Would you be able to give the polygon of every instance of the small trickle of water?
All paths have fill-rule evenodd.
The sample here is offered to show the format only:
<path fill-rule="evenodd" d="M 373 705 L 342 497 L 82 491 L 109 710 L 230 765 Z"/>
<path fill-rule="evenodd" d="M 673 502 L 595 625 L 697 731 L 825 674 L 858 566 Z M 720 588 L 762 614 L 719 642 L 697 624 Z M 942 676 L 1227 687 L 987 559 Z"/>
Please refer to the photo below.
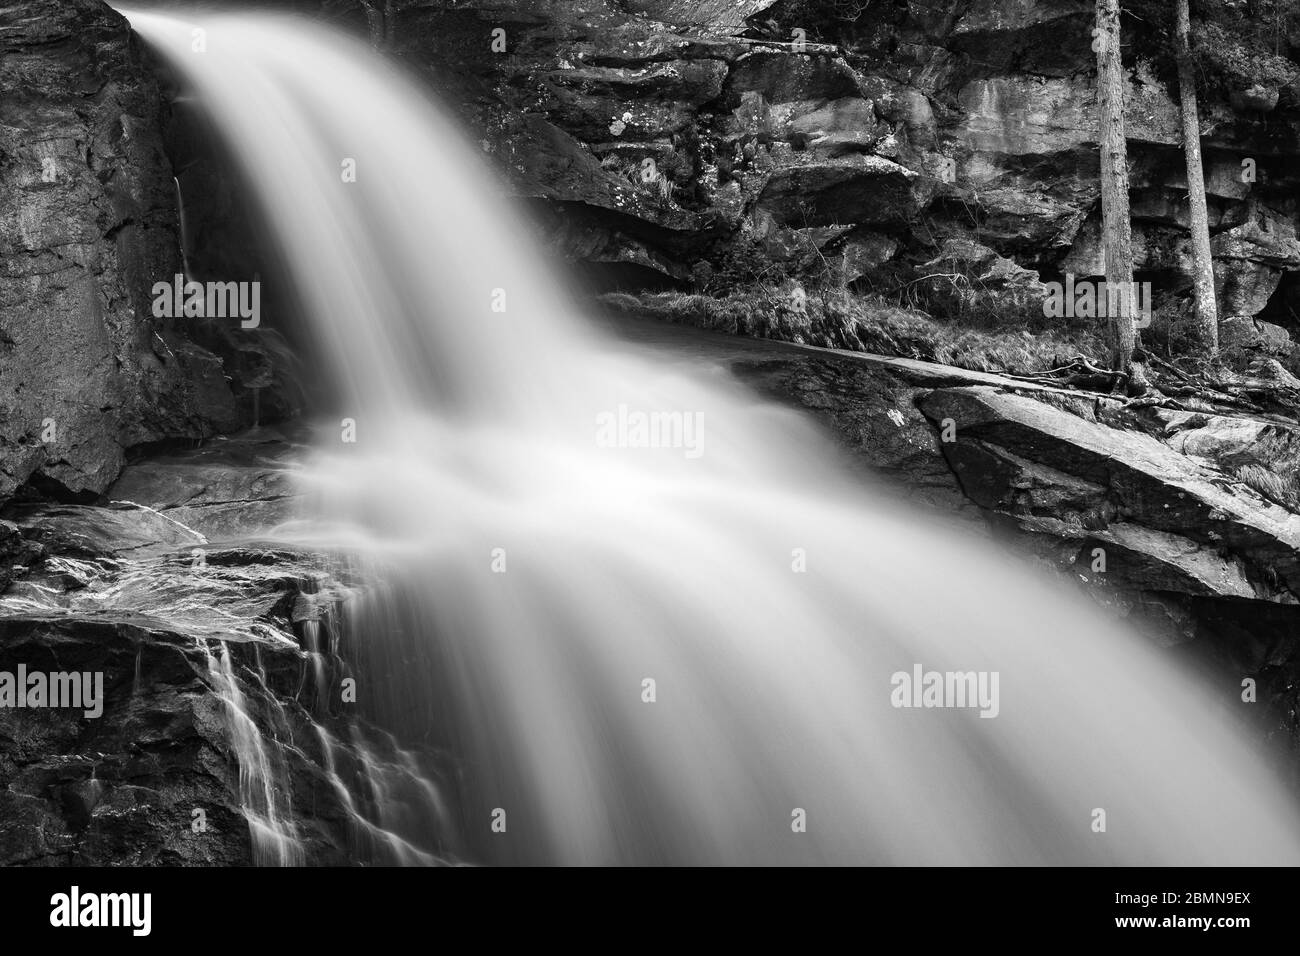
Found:
<path fill-rule="evenodd" d="M 225 708 L 231 743 L 238 761 L 241 806 L 249 824 L 255 865 L 303 865 L 307 861 L 293 818 L 289 789 L 291 784 L 281 749 L 268 743 L 250 713 L 244 692 L 234 671 L 228 646 L 219 642 L 215 654 L 206 642 L 201 642 L 207 654 L 210 678 Z M 275 700 L 268 695 L 262 695 L 268 704 Z"/>

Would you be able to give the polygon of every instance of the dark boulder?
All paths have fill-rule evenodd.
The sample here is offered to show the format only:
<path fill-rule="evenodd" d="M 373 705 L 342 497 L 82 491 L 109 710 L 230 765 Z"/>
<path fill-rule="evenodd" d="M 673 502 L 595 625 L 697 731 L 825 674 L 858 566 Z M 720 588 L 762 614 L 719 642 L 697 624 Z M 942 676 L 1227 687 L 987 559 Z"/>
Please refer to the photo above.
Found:
<path fill-rule="evenodd" d="M 180 272 L 174 185 L 161 137 L 161 100 L 125 20 L 97 0 L 25 0 L 0 4 L 0 200 L 0 501 L 35 475 L 71 495 L 102 492 L 121 470 L 127 448 L 164 439 L 206 436 L 238 425 L 239 416 L 219 358 L 193 343 L 184 325 L 152 316 L 151 286 Z"/>

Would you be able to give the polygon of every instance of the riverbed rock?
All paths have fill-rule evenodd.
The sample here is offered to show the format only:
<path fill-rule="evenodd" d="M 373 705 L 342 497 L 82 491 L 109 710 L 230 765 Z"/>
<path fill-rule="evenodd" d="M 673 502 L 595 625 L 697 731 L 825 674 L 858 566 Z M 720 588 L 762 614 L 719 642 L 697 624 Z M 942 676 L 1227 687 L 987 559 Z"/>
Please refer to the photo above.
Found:
<path fill-rule="evenodd" d="M 270 539 L 281 508 L 294 497 L 276 464 L 295 452 L 290 444 L 263 429 L 201 450 L 128 466 L 117 486 L 137 502 L 91 506 L 33 502 L 8 506 L 0 546 L 15 537 L 35 548 L 0 595 L 0 671 L 100 674 L 102 711 L 63 707 L 0 708 L 0 864 L 9 865 L 233 866 L 292 863 L 321 865 L 430 863 L 443 859 L 434 834 L 390 833 L 376 824 L 379 813 L 361 780 L 427 799 L 438 768 L 371 725 L 361 711 L 340 702 L 352 637 L 340 623 L 340 606 L 362 585 L 345 561 Z"/>
<path fill-rule="evenodd" d="M 1220 597 L 1251 597 L 1293 605 L 1300 597 L 1300 516 L 1225 480 L 1221 473 L 1202 467 L 1159 440 L 1144 434 L 1117 430 L 1035 400 L 982 386 L 937 390 L 921 401 L 922 409 L 935 424 L 951 423 L 957 438 L 943 449 L 964 483 L 1006 489 L 1000 498 L 984 492 L 986 506 L 1008 515 L 1055 512 L 1048 516 L 1094 530 L 1107 529 L 1113 522 L 1134 525 L 1165 534 L 1128 533 L 1119 539 L 1131 554 L 1141 553 L 1145 541 L 1151 561 L 1167 565 L 1171 556 L 1206 551 L 1195 563 L 1220 569 L 1229 560 L 1237 570 L 1230 574 L 1215 572 L 1196 576 L 1196 587 Z M 1042 501 L 1021 492 L 1021 481 L 1042 480 L 1042 475 L 1018 477 L 1017 461 L 1027 461 L 1084 481 L 1095 491 L 1091 496 L 1076 496 L 1067 509 L 1057 500 Z M 1173 547 L 1166 534 L 1188 539 Z M 1211 561 L 1210 551 L 1231 557 Z"/>

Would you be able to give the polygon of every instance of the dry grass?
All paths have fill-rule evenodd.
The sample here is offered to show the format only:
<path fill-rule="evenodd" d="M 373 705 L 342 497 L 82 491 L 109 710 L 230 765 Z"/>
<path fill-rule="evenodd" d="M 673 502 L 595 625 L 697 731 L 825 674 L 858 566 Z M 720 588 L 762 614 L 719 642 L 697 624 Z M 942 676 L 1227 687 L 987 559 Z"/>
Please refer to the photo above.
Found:
<path fill-rule="evenodd" d="M 1252 488 L 1264 497 L 1294 512 L 1300 512 L 1300 478 L 1294 474 L 1284 475 L 1258 464 L 1247 464 L 1237 469 L 1233 477 Z"/>
<path fill-rule="evenodd" d="M 760 285 L 723 297 L 675 292 L 648 293 L 636 296 L 618 292 L 601 297 L 604 304 L 620 311 L 650 316 L 664 321 L 742 335 L 930 361 L 978 371 L 1034 374 L 1064 364 L 1064 360 L 1077 354 L 1100 355 L 1105 353 L 1099 336 L 1086 331 L 1032 334 L 1026 331 L 974 329 L 933 318 L 920 311 L 902 308 L 875 296 L 860 296 L 844 290 L 811 291 L 800 298 L 798 287 L 788 283 L 782 286 Z"/>

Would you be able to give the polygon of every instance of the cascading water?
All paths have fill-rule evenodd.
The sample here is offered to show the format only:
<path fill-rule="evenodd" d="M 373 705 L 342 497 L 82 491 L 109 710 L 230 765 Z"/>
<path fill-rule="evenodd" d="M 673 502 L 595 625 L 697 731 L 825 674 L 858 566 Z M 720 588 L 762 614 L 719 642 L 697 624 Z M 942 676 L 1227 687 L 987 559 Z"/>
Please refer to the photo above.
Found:
<path fill-rule="evenodd" d="M 248 821 L 256 862 L 279 865 L 301 865 L 306 862 L 296 833 L 285 788 L 278 785 L 285 775 L 285 769 L 276 765 L 276 749 L 267 745 L 255 721 L 249 713 L 239 679 L 233 669 L 228 647 L 221 646 L 215 655 L 205 642 L 202 647 L 208 654 L 209 671 L 213 684 L 224 703 L 233 746 L 241 758 L 239 785 L 243 814 Z"/>
<path fill-rule="evenodd" d="M 992 550 L 909 514 L 841 471 L 831 447 L 797 416 L 756 400 L 719 368 L 640 355 L 589 327 L 523 238 L 527 232 L 451 122 L 409 80 L 359 43 L 311 23 L 243 13 L 189 21 L 132 10 L 131 24 L 169 60 L 211 112 L 278 235 L 355 443 L 326 432 L 298 474 L 317 512 L 282 535 L 358 554 L 384 582 L 384 597 L 351 607 L 353 639 L 361 644 L 358 692 L 394 734 L 454 755 L 461 785 L 429 823 L 456 858 L 487 862 L 657 863 L 1275 863 L 1300 861 L 1297 816 L 1261 756 L 1213 715 L 1200 685 L 1078 598 Z M 998 709 L 902 709 L 891 704 L 892 674 L 923 669 L 998 674 Z M 678 447 L 649 448 L 624 428 L 641 414 L 678 415 Z M 1106 811 L 1106 832 L 1094 832 L 1095 809 Z"/>

